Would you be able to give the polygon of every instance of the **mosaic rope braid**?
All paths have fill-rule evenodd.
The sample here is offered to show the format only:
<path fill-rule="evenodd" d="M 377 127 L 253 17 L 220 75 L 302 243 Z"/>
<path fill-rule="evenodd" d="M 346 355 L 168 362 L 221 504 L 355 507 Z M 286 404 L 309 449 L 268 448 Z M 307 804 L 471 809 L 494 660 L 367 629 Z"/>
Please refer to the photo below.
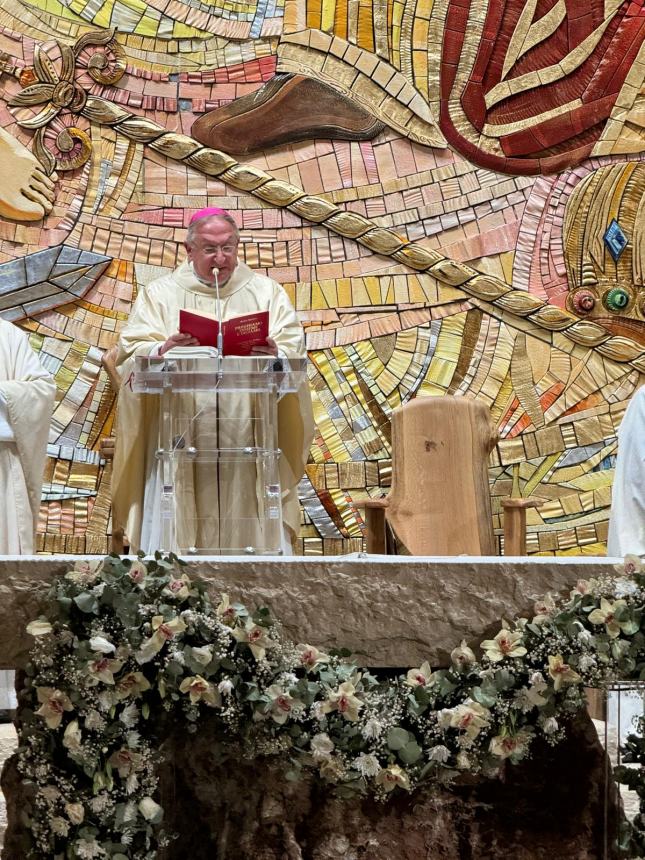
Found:
<path fill-rule="evenodd" d="M 514 289 L 500 279 L 448 258 L 437 251 L 425 248 L 417 242 L 404 240 L 394 231 L 376 224 L 368 218 L 344 210 L 320 196 L 309 194 L 302 189 L 274 177 L 259 168 L 241 164 L 224 152 L 204 147 L 191 137 L 167 130 L 150 120 L 135 115 L 115 104 L 90 95 L 82 112 L 90 121 L 111 126 L 135 142 L 146 144 L 156 152 L 174 160 L 181 161 L 207 175 L 219 178 L 237 190 L 249 193 L 274 207 L 285 208 L 310 222 L 322 225 L 341 236 L 351 239 L 381 255 L 390 257 L 416 271 L 430 274 L 443 284 L 458 288 L 473 298 L 485 303 L 498 312 L 519 316 L 549 332 L 560 332 L 576 344 L 586 348 L 592 348 L 609 360 L 630 364 L 640 372 L 645 372 L 645 348 L 629 338 L 611 335 L 602 325 L 580 319 L 525 291 Z"/>

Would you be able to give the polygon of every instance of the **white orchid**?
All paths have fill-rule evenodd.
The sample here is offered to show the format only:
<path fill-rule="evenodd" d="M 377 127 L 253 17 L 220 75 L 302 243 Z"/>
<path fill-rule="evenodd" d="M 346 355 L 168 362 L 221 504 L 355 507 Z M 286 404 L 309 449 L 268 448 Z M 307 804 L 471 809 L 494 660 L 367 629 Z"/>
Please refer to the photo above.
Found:
<path fill-rule="evenodd" d="M 522 643 L 523 640 L 522 633 L 515 631 L 511 631 L 503 627 L 494 638 L 493 640 L 486 640 L 481 643 L 481 647 L 485 652 L 491 662 L 498 662 L 507 657 L 516 657 L 523 656 L 528 652 Z"/>
<path fill-rule="evenodd" d="M 548 672 L 554 682 L 554 688 L 557 693 L 563 686 L 581 682 L 581 678 L 569 665 L 565 663 L 561 654 L 551 655 L 548 658 L 549 667 Z"/>
<path fill-rule="evenodd" d="M 451 661 L 454 666 L 459 669 L 463 669 L 472 665 L 477 661 L 474 653 L 467 643 L 465 639 L 462 639 L 460 645 L 451 651 Z"/>
<path fill-rule="evenodd" d="M 188 693 L 191 704 L 196 704 L 202 701 L 210 707 L 220 707 L 222 703 L 221 695 L 217 687 L 199 675 L 195 675 L 184 679 L 180 685 L 179 689 L 181 693 Z"/>
<path fill-rule="evenodd" d="M 337 710 L 346 720 L 354 722 L 358 720 L 359 711 L 363 706 L 363 702 L 355 695 L 356 691 L 355 685 L 348 681 L 341 683 L 337 689 L 329 693 L 326 700 L 322 703 L 322 712 L 326 714 Z"/>
<path fill-rule="evenodd" d="M 398 765 L 391 765 L 380 771 L 375 780 L 376 784 L 381 785 L 386 792 L 390 792 L 397 787 L 410 791 L 411 789 L 408 773 Z"/>
<path fill-rule="evenodd" d="M 232 632 L 233 636 L 238 642 L 247 644 L 256 660 L 261 660 L 265 657 L 267 648 L 271 647 L 271 641 L 265 628 L 255 624 L 250 618 L 247 618 L 243 626 L 235 627 Z"/>
<path fill-rule="evenodd" d="M 408 670 L 404 683 L 411 687 L 426 686 L 432 682 L 433 676 L 432 670 L 428 662 L 426 661 L 418 668 Z"/>
<path fill-rule="evenodd" d="M 47 687 L 41 687 L 36 689 L 37 698 L 41 706 L 35 713 L 43 717 L 48 728 L 53 729 L 58 728 L 62 720 L 64 712 L 73 710 L 73 706 L 68 696 L 63 691 Z"/>

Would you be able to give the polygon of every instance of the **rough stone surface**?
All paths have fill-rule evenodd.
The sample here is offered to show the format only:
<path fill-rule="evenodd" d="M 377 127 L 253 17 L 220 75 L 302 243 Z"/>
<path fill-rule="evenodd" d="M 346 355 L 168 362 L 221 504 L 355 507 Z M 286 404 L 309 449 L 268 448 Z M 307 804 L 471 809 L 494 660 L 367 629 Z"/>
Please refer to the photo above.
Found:
<path fill-rule="evenodd" d="M 555 748 L 537 746 L 533 758 L 519 766 L 505 766 L 501 779 L 469 782 L 456 786 L 454 790 L 421 791 L 411 796 L 399 791 L 386 805 L 369 800 L 340 800 L 311 781 L 291 783 L 284 778 L 284 768 L 268 762 L 256 765 L 233 758 L 224 763 L 216 759 L 217 741 L 206 726 L 197 737 L 176 736 L 164 746 L 169 759 L 162 771 L 162 801 L 169 812 L 168 823 L 180 836 L 163 854 L 163 860 L 264 860 L 488 860 L 494 858 L 520 860 L 593 860 L 603 858 L 605 756 L 589 716 L 582 713 L 571 725 L 567 741 Z M 609 860 L 620 809 L 617 793 L 613 789 L 609 796 L 608 823 Z"/>
<path fill-rule="evenodd" d="M 614 839 L 622 813 L 616 785 L 611 785 L 608 794 L 606 844 L 604 826 L 605 754 L 587 713 L 581 713 L 571 724 L 566 741 L 554 748 L 536 744 L 532 758 L 518 766 L 506 765 L 497 780 L 465 780 L 450 791 L 423 789 L 412 795 L 400 791 L 385 805 L 366 799 L 340 800 L 310 777 L 297 783 L 286 781 L 284 763 L 269 759 L 245 761 L 228 745 L 225 758 L 212 722 L 203 721 L 196 736 L 177 729 L 162 745 L 165 762 L 160 768 L 161 800 L 166 811 L 166 826 L 178 836 L 159 856 L 159 860 L 307 860 L 539 860 L 614 860 Z M 29 846 L 21 817 L 29 799 L 22 786 L 12 757 L 4 766 L 1 785 L 7 799 L 9 823 L 2 854 L 3 860 L 24 860 Z"/>
<path fill-rule="evenodd" d="M 12 756 L 16 749 L 17 745 L 17 735 L 13 723 L 2 723 L 0 726 L 0 768 Z M 2 847 L 5 832 L 7 824 L 7 817 L 6 806 L 4 796 L 0 795 L 0 847 Z"/>
<path fill-rule="evenodd" d="M 532 612 L 534 600 L 549 591 L 567 593 L 577 580 L 611 572 L 613 560 L 574 558 L 425 558 L 372 556 L 364 557 L 263 559 L 199 558 L 190 563 L 191 570 L 208 581 L 214 598 L 223 591 L 250 606 L 268 606 L 293 639 L 327 647 L 348 647 L 365 665 L 398 667 L 418 665 L 426 659 L 434 666 L 445 665 L 453 647 L 464 637 L 471 645 L 497 631 L 500 619 Z M 44 610 L 48 585 L 79 558 L 49 557 L 0 558 L 0 667 L 24 667 L 32 640 L 25 632 L 26 624 Z"/>

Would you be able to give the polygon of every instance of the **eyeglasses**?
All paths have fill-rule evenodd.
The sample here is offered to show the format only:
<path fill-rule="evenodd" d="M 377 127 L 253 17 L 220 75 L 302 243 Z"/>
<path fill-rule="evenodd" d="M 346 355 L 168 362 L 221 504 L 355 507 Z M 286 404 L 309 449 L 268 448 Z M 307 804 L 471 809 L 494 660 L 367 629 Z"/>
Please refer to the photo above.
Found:
<path fill-rule="evenodd" d="M 219 252 L 226 256 L 232 256 L 237 250 L 237 244 L 226 244 L 224 245 L 207 245 L 198 249 L 200 253 L 208 255 L 215 255 Z"/>

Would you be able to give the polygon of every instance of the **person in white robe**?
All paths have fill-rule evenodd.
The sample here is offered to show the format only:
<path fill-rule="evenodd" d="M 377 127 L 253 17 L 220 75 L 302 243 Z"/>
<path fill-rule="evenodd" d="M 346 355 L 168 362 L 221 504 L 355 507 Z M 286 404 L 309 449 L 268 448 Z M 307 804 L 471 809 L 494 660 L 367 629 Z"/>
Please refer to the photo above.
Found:
<path fill-rule="evenodd" d="M 213 314 L 224 320 L 260 311 L 269 310 L 269 337 L 265 344 L 254 348 L 253 353 L 303 359 L 306 355 L 303 330 L 285 291 L 274 281 L 255 272 L 237 259 L 238 235 L 234 220 L 224 210 L 206 209 L 193 216 L 186 242 L 187 258 L 175 271 L 150 283 L 139 294 L 118 343 L 117 367 L 122 379 L 117 413 L 115 452 L 112 484 L 113 526 L 123 528 L 132 549 L 151 553 L 160 548 L 160 460 L 154 455 L 159 443 L 159 396 L 134 394 L 130 383 L 136 356 L 162 355 L 174 347 L 195 345 L 197 340 L 178 331 L 180 308 Z M 261 489 L 257 470 L 238 466 L 235 472 L 220 466 L 184 462 L 176 468 L 184 470 L 176 484 L 184 487 L 184 494 L 176 500 L 178 540 L 180 546 L 223 548 L 249 545 L 248 528 L 261 521 Z M 283 396 L 278 405 L 279 465 L 283 522 L 289 541 L 281 547 L 287 552 L 299 528 L 298 482 L 303 474 L 313 436 L 312 404 L 307 384 L 296 393 Z M 221 395 L 217 409 L 218 448 L 237 448 L 242 432 L 251 432 L 255 416 L 253 395 Z M 201 448 L 206 437 L 214 432 L 208 420 L 199 417 L 206 408 L 206 394 L 176 394 L 173 403 L 181 435 L 181 446 Z M 220 304 L 219 315 L 212 271 L 218 269 Z M 205 534 L 215 526 L 218 534 Z"/>
<path fill-rule="evenodd" d="M 41 365 L 29 343 L 28 334 L 10 323 L 0 318 L 0 493 L 3 503 L 0 507 L 0 555 L 27 555 L 33 553 L 35 533 L 40 505 L 48 436 L 56 389 L 53 378 Z M 0 675 L 0 710 L 5 711 L 16 707 L 13 671 L 1 670 Z"/>
<path fill-rule="evenodd" d="M 613 487 L 608 539 L 608 555 L 622 558 L 628 554 L 645 556 L 645 384 L 633 396 L 628 406 L 618 431 L 618 450 Z"/>

